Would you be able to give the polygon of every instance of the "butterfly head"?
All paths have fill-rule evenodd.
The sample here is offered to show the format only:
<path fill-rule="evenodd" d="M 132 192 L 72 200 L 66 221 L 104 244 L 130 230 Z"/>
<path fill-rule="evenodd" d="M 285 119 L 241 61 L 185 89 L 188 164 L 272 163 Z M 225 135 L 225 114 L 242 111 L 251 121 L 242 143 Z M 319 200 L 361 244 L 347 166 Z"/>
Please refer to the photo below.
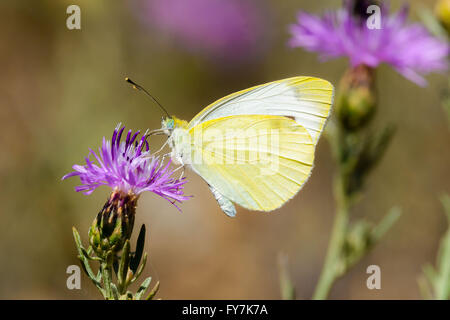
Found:
<path fill-rule="evenodd" d="M 175 122 L 173 117 L 166 117 L 162 119 L 162 121 L 161 125 L 163 130 L 172 131 L 174 129 L 175 123 Z"/>
<path fill-rule="evenodd" d="M 174 129 L 179 128 L 187 128 L 188 123 L 186 121 L 182 120 L 179 119 L 173 116 L 169 116 L 171 117 L 166 117 L 162 119 L 162 128 L 167 135 L 170 135 Z"/>

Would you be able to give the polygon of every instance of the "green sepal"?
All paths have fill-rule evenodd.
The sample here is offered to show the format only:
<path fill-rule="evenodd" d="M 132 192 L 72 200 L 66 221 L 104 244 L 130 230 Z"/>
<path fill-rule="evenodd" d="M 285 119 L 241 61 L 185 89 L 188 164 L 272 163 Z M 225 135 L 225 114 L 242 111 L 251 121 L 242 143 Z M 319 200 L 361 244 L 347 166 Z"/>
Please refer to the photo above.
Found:
<path fill-rule="evenodd" d="M 120 243 L 122 239 L 122 218 L 119 216 L 116 220 L 115 226 L 113 231 L 109 237 L 108 242 L 108 246 L 115 248 L 116 246 L 120 246 Z"/>

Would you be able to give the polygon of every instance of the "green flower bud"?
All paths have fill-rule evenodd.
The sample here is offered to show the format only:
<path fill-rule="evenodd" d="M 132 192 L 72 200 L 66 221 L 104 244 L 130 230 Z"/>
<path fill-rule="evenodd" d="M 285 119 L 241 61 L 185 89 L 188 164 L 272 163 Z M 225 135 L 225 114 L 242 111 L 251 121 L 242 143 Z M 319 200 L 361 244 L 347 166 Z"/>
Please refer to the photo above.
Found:
<path fill-rule="evenodd" d="M 339 121 L 342 126 L 349 131 L 356 131 L 365 125 L 372 117 L 376 108 L 376 98 L 374 82 L 374 70 L 371 68 L 364 65 L 360 65 L 347 71 L 344 75 L 341 81 L 338 95 L 336 101 L 336 110 Z"/>
<path fill-rule="evenodd" d="M 135 214 L 137 199 L 137 195 L 128 194 L 118 191 L 114 191 L 102 209 L 94 220 L 89 231 L 89 241 L 94 250 L 99 257 L 106 257 L 110 252 L 115 253 L 121 250 L 126 240 L 130 239 L 134 223 Z"/>
<path fill-rule="evenodd" d="M 442 0 L 438 1 L 435 7 L 435 13 L 437 17 L 442 25 L 446 30 L 449 35 L 450 35 L 450 0 Z"/>

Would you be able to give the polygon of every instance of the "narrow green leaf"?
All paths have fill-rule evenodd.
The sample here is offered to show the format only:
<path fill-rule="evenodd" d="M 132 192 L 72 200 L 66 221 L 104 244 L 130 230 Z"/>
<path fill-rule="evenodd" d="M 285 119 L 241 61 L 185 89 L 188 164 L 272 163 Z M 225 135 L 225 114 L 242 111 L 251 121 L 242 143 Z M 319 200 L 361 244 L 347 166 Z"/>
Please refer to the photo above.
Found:
<path fill-rule="evenodd" d="M 113 296 L 114 299 L 117 300 L 119 299 L 120 295 L 118 291 L 118 289 L 115 284 L 111 282 L 111 289 Z"/>
<path fill-rule="evenodd" d="M 130 266 L 130 268 L 135 274 L 137 270 L 141 260 L 144 248 L 145 242 L 146 229 L 144 223 L 141 227 L 137 241 L 136 247 L 136 251 L 131 259 Z"/>
<path fill-rule="evenodd" d="M 422 275 L 418 278 L 417 282 L 418 281 L 419 290 L 423 298 L 427 300 L 432 300 L 433 298 L 432 290 L 430 286 L 430 284 L 426 277 L 423 275 Z"/>
<path fill-rule="evenodd" d="M 78 256 L 78 257 L 81 262 L 81 266 L 82 264 L 83 269 L 88 277 L 93 280 L 97 280 L 96 279 L 93 273 L 88 260 L 83 257 Z"/>
<path fill-rule="evenodd" d="M 381 159 L 385 153 L 395 133 L 396 129 L 395 125 L 390 124 L 385 127 L 381 133 L 381 134 L 374 138 L 370 146 L 371 162 L 370 169 L 372 169 Z"/>
<path fill-rule="evenodd" d="M 88 259 L 83 251 L 83 250 L 87 253 L 83 247 L 81 243 L 81 239 L 77 230 L 74 226 L 73 228 L 72 228 L 75 241 L 78 252 L 78 257 L 81 262 L 81 265 L 84 271 L 94 284 L 99 290 L 105 298 L 105 292 L 101 285 L 101 275 L 99 274 L 95 275 L 92 270 Z"/>
<path fill-rule="evenodd" d="M 385 216 L 378 225 L 374 228 L 372 232 L 373 239 L 376 243 L 380 238 L 382 238 L 387 231 L 394 225 L 401 215 L 402 210 L 398 207 L 393 207 Z"/>
<path fill-rule="evenodd" d="M 113 269 L 117 277 L 118 277 L 119 267 L 119 262 L 117 256 L 116 259 L 113 260 Z"/>
<path fill-rule="evenodd" d="M 443 300 L 449 299 L 450 295 L 450 198 L 448 195 L 444 195 L 440 198 L 442 203 L 448 220 L 449 226 L 446 232 L 441 239 L 437 255 L 437 259 L 436 268 L 427 263 L 423 268 L 424 277 L 421 278 L 428 279 L 427 288 L 425 285 L 425 280 L 419 279 L 419 285 L 423 297 L 426 298 L 431 297 L 432 299 Z M 431 290 L 434 294 L 429 294 Z"/>
<path fill-rule="evenodd" d="M 78 252 L 81 254 L 84 253 L 80 250 L 83 249 L 84 249 L 82 245 L 80 236 L 76 228 L 74 227 L 72 227 L 73 235 Z"/>
<path fill-rule="evenodd" d="M 122 293 L 126 290 L 126 286 L 125 282 L 130 260 L 130 241 L 128 240 L 127 239 L 124 245 L 122 253 L 118 270 L 118 277 L 119 289 L 120 293 Z"/>
<path fill-rule="evenodd" d="M 435 298 L 441 300 L 447 300 L 450 296 L 450 197 L 447 195 L 440 197 L 449 223 L 449 226 L 446 232 L 443 236 L 441 240 L 440 245 L 438 252 L 437 265 L 437 278 L 434 284 L 435 294 Z"/>
<path fill-rule="evenodd" d="M 445 194 L 441 196 L 441 202 L 444 208 L 444 210 L 448 219 L 449 225 L 450 223 L 450 196 L 447 194 Z"/>
<path fill-rule="evenodd" d="M 135 282 L 139 277 L 142 273 L 145 267 L 147 260 L 147 253 L 144 253 L 143 260 L 142 258 L 142 263 L 139 267 L 133 278 L 131 279 L 130 284 Z"/>
<path fill-rule="evenodd" d="M 280 283 L 281 297 L 284 300 L 295 300 L 295 289 L 293 285 L 289 274 L 288 267 L 288 258 L 286 254 L 280 253 L 278 256 L 279 279 Z"/>
<path fill-rule="evenodd" d="M 426 277 L 431 284 L 434 285 L 435 280 L 437 275 L 435 270 L 432 265 L 428 263 L 429 264 L 424 265 L 423 268 L 423 272 Z"/>
<path fill-rule="evenodd" d="M 146 300 L 152 300 L 158 291 L 159 289 L 160 283 L 158 280 L 156 284 L 153 288 L 147 297 Z"/>
<path fill-rule="evenodd" d="M 137 300 L 140 300 L 143 295 L 144 295 L 148 288 L 151 282 L 151 277 L 149 277 L 145 279 L 140 286 L 135 296 L 136 301 Z"/>
<path fill-rule="evenodd" d="M 99 269 L 97 273 L 96 280 L 97 281 L 99 282 L 97 283 L 101 283 L 102 278 L 101 278 L 102 276 L 100 268 Z"/>

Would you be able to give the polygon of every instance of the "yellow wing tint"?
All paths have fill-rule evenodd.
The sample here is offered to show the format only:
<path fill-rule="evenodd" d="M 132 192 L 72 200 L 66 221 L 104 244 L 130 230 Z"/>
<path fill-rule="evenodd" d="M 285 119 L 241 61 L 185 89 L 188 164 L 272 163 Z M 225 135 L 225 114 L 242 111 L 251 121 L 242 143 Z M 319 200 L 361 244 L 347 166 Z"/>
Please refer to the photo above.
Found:
<path fill-rule="evenodd" d="M 293 120 L 282 116 L 252 115 L 232 116 L 205 121 L 190 129 L 191 145 L 192 168 L 212 187 L 227 199 L 251 210 L 266 211 L 271 211 L 281 206 L 299 191 L 310 175 L 312 169 L 314 157 L 314 145 L 307 130 Z"/>
<path fill-rule="evenodd" d="M 271 115 L 286 116 L 294 118 L 296 122 L 305 128 L 312 138 L 313 143 L 316 144 L 323 129 L 326 121 L 329 116 L 333 98 L 334 90 L 332 85 L 327 81 L 318 78 L 310 77 L 293 77 L 260 85 L 228 95 L 216 101 L 204 109 L 191 120 L 188 127 L 192 128 L 204 121 L 235 115 Z"/>

